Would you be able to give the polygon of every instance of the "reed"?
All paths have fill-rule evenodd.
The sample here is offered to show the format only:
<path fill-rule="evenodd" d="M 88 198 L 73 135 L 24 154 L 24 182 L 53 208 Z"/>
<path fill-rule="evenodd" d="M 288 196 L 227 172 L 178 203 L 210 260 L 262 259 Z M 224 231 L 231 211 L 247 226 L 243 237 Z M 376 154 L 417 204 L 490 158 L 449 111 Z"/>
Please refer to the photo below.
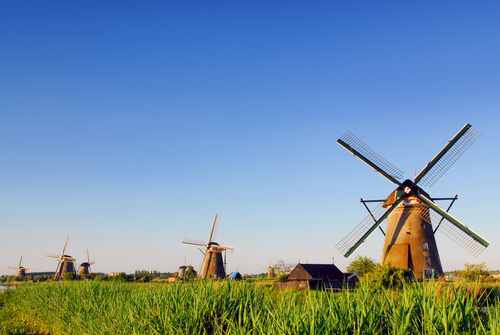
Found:
<path fill-rule="evenodd" d="M 30 329 L 56 335 L 61 334 L 500 334 L 500 305 L 498 295 L 486 300 L 486 290 L 478 294 L 479 287 L 456 286 L 445 283 L 414 283 L 405 285 L 400 289 L 378 289 L 362 284 L 357 290 L 335 293 L 316 291 L 303 292 L 291 291 L 275 291 L 272 287 L 245 282 L 202 282 L 158 284 L 135 284 L 92 281 L 25 285 L 4 295 L 5 307 L 0 311 L 0 322 L 7 322 L 1 315 L 10 315 L 9 320 L 17 325 L 28 325 Z"/>

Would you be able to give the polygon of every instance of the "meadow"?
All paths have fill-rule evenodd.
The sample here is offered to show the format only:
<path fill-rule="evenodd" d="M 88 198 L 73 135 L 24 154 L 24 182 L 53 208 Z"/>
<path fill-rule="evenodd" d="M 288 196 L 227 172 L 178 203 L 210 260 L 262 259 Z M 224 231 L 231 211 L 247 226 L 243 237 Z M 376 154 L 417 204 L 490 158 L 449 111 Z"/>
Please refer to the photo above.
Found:
<path fill-rule="evenodd" d="M 0 301 L 6 303 L 0 311 L 0 334 L 240 334 L 500 334 L 500 304 L 497 290 L 486 290 L 478 285 L 454 284 L 439 282 L 409 283 L 397 289 L 381 288 L 362 283 L 356 291 L 343 291 L 335 293 L 322 291 L 277 291 L 268 285 L 259 285 L 254 282 L 208 281 L 145 284 L 85 281 L 73 282 L 24 284 L 16 289 L 6 291 L 0 295 Z"/>

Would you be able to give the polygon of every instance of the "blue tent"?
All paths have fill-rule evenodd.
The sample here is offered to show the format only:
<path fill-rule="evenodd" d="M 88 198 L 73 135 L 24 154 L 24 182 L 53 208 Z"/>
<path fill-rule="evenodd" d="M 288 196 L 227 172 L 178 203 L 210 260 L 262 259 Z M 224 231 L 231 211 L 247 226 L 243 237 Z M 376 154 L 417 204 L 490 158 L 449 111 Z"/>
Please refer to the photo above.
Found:
<path fill-rule="evenodd" d="M 229 279 L 234 280 L 240 280 L 242 279 L 242 275 L 238 272 L 233 272 L 229 277 Z"/>

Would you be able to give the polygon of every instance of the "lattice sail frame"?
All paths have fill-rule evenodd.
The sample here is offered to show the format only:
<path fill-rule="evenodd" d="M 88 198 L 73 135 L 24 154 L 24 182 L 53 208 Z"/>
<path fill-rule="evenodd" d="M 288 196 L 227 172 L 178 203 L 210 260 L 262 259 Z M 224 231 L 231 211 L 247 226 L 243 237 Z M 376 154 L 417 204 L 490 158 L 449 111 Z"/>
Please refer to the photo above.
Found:
<path fill-rule="evenodd" d="M 360 153 L 366 158 L 377 165 L 379 167 L 386 173 L 395 179 L 401 182 L 403 178 L 404 173 L 398 168 L 389 162 L 379 155 L 369 147 L 355 135 L 351 131 L 347 131 L 339 140 L 341 140 Z M 382 173 L 381 171 L 378 172 Z"/>
<path fill-rule="evenodd" d="M 365 219 L 360 222 L 355 228 L 340 241 L 337 243 L 336 248 L 345 255 L 354 247 L 356 247 L 356 243 L 361 244 L 367 239 L 361 240 L 361 239 L 385 213 L 386 209 L 382 207 L 382 203 L 379 203 L 371 212 L 371 214 L 368 214 Z"/>
<path fill-rule="evenodd" d="M 434 229 L 439 225 L 439 229 L 438 230 L 457 244 L 475 257 L 479 255 L 486 247 L 475 239 L 473 237 L 457 227 L 451 222 L 446 218 L 437 213 L 433 210 L 427 205 L 422 203 L 418 205 L 420 209 L 419 214 L 422 218 L 424 220 L 428 222 L 432 225 Z"/>
<path fill-rule="evenodd" d="M 429 171 L 425 172 L 425 175 L 417 182 L 427 187 L 431 187 L 461 156 L 477 139 L 482 134 L 477 130 L 469 125 L 469 127 L 466 131 L 446 152 L 441 155 L 441 151 L 433 160 L 438 159 L 437 163 L 431 167 Z"/>

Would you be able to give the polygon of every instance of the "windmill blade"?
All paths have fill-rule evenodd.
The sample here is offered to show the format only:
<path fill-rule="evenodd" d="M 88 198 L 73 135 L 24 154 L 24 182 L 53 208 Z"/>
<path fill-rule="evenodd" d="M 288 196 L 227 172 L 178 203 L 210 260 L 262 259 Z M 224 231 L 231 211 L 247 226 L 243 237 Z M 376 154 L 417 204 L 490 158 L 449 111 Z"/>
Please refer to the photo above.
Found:
<path fill-rule="evenodd" d="M 21 268 L 21 265 L 23 256 L 21 255 L 19 263 L 19 268 Z"/>
<path fill-rule="evenodd" d="M 347 131 L 337 142 L 339 144 L 384 177 L 395 184 L 400 185 L 403 177 L 403 172 L 376 153 L 351 132 Z"/>
<path fill-rule="evenodd" d="M 192 245 L 199 246 L 204 246 L 207 244 L 203 241 L 197 240 L 195 240 L 184 238 L 182 242 L 182 244 Z"/>
<path fill-rule="evenodd" d="M 56 268 L 53 278 L 54 281 L 58 279 L 58 277 L 59 273 L 58 275 L 59 270 L 62 260 L 62 259 L 61 257 Z"/>
<path fill-rule="evenodd" d="M 8 269 L 18 270 L 20 268 L 12 267 L 8 267 Z"/>
<path fill-rule="evenodd" d="M 475 141 L 481 134 L 474 128 L 470 124 L 466 124 L 441 150 L 424 168 L 416 177 L 414 181 L 415 184 L 420 183 L 426 186 L 431 187 L 460 157 Z"/>
<path fill-rule="evenodd" d="M 62 252 L 61 257 L 61 258 L 64 257 L 67 244 L 69 237 L 67 234 L 65 241 Z"/>
<path fill-rule="evenodd" d="M 88 262 L 90 265 L 90 260 L 89 251 L 87 248 L 87 254 Z"/>
<path fill-rule="evenodd" d="M 207 244 L 211 243 L 213 239 L 215 239 L 217 232 L 218 228 L 219 216 L 218 214 L 215 214 L 214 220 L 212 225 L 208 241 Z"/>
<path fill-rule="evenodd" d="M 383 207 L 381 203 L 357 226 L 336 245 L 336 247 L 346 258 L 350 257 L 359 246 L 373 233 L 388 216 L 392 212 L 396 209 L 403 199 L 400 197 L 396 201 L 392 207 L 387 210 Z M 377 220 L 373 223 L 374 218 Z"/>
<path fill-rule="evenodd" d="M 436 224 L 442 220 L 440 228 L 441 232 L 474 256 L 476 256 L 489 246 L 489 242 L 476 233 L 467 226 L 459 221 L 422 194 L 418 194 L 415 192 L 414 196 L 418 197 L 431 211 L 421 209 L 420 214 L 424 220 Z"/>
<path fill-rule="evenodd" d="M 52 258 L 59 259 L 62 258 L 58 255 L 52 254 L 47 254 L 46 257 L 48 258 Z"/>

